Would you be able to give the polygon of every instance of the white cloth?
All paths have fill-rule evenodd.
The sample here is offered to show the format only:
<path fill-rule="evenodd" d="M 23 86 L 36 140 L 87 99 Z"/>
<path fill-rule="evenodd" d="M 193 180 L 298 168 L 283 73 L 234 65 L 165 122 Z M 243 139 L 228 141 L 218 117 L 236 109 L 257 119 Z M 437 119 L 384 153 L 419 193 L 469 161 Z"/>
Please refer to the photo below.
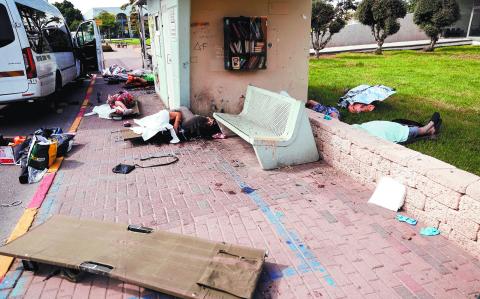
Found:
<path fill-rule="evenodd" d="M 85 116 L 90 116 L 96 114 L 98 114 L 99 118 L 107 119 L 111 119 L 110 115 L 117 110 L 111 108 L 110 105 L 106 104 L 102 104 L 104 105 L 96 106 L 93 108 L 92 112 L 85 114 Z"/>
<path fill-rule="evenodd" d="M 170 119 L 168 110 L 162 110 L 155 114 L 145 117 L 141 119 L 135 119 L 134 123 L 138 125 L 138 127 L 132 127 L 131 130 L 138 134 L 141 134 L 144 141 L 146 141 L 150 139 L 160 132 L 162 131 L 169 130 L 174 132 L 173 127 L 169 122 Z M 172 135 L 173 138 L 177 137 Z"/>

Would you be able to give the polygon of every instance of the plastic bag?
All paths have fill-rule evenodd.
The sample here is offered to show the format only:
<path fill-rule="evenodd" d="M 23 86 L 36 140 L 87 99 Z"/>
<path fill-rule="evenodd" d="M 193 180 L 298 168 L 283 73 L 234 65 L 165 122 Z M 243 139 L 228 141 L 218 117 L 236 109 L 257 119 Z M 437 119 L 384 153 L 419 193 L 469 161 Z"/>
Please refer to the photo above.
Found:
<path fill-rule="evenodd" d="M 71 150 L 73 143 L 73 139 L 75 136 L 75 134 L 70 134 L 66 133 L 62 134 L 52 134 L 50 140 L 58 142 L 57 143 L 57 152 L 56 157 L 63 157 Z"/>
<path fill-rule="evenodd" d="M 38 170 L 42 170 L 47 168 L 51 166 L 55 162 L 57 155 L 57 147 L 58 143 L 55 141 L 49 140 L 38 136 L 34 136 L 34 142 L 29 153 L 28 160 L 28 166 L 34 168 Z"/>

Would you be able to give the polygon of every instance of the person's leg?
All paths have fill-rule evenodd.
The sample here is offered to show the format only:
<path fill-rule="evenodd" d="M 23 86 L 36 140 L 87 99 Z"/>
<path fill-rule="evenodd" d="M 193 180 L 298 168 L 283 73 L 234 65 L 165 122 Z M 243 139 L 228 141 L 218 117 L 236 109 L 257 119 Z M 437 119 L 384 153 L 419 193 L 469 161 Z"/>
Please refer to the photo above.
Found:
<path fill-rule="evenodd" d="M 175 144 L 180 142 L 180 141 L 174 129 L 172 128 L 169 130 L 172 137 L 172 141 L 171 139 L 170 143 Z"/>
<path fill-rule="evenodd" d="M 418 136 L 430 135 L 433 128 L 433 133 L 434 131 L 434 123 L 435 122 L 431 121 L 426 125 L 418 128 Z"/>

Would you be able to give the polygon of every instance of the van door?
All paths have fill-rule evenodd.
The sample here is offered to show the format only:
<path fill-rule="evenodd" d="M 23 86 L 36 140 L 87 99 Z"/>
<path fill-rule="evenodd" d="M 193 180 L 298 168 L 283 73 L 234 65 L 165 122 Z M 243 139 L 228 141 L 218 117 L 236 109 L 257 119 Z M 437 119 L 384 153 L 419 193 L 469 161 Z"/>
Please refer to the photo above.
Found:
<path fill-rule="evenodd" d="M 91 72 L 95 72 L 103 70 L 104 66 L 104 61 L 100 34 L 98 28 L 96 24 L 93 20 L 89 20 L 80 24 L 75 35 L 75 40 L 77 56 L 81 63 L 81 67 L 82 73 Z"/>
<path fill-rule="evenodd" d="M 0 0 L 0 82 L 0 95 L 15 94 L 24 92 L 28 90 L 28 83 L 26 75 L 24 60 L 21 47 L 12 16 L 5 0 Z"/>

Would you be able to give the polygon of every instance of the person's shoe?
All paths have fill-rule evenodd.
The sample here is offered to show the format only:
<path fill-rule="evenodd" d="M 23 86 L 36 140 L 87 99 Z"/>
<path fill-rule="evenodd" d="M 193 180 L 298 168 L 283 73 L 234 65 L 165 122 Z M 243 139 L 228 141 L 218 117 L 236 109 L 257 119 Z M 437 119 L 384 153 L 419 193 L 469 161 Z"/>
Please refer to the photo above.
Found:
<path fill-rule="evenodd" d="M 432 116 L 430 120 L 431 121 L 436 125 L 437 125 L 437 124 L 440 120 L 441 118 L 439 112 L 435 112 Z"/>
<path fill-rule="evenodd" d="M 170 143 L 172 144 L 176 144 L 180 142 L 181 141 L 177 138 L 175 138 L 171 140 Z"/>

